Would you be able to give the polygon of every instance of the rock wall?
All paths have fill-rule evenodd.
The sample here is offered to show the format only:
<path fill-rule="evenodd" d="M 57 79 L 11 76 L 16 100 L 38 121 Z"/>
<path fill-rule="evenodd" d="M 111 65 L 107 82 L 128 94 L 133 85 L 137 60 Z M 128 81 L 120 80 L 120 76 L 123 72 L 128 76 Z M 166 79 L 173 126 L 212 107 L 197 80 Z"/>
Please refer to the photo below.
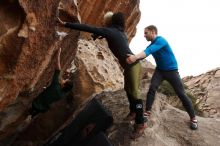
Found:
<path fill-rule="evenodd" d="M 115 91 L 123 88 L 124 79 L 123 76 L 122 69 L 118 63 L 116 59 L 108 48 L 107 43 L 103 40 L 90 41 L 85 39 L 80 39 L 78 43 L 78 50 L 76 55 L 75 62 L 77 69 L 79 73 L 78 77 L 76 80 L 76 90 L 79 92 L 75 92 L 75 95 L 74 95 L 77 99 L 82 101 L 86 98 L 95 93 L 99 93 L 103 91 Z"/>
<path fill-rule="evenodd" d="M 58 27 L 56 23 L 56 17 L 59 16 L 62 20 L 66 21 L 87 23 L 94 25 L 101 26 L 103 15 L 108 11 L 121 11 L 125 13 L 126 17 L 127 33 L 130 41 L 136 31 L 136 26 L 140 18 L 139 4 L 139 0 L 121 0 L 117 1 L 109 0 L 98 0 L 94 1 L 84 0 L 36 0 L 1 0 L 0 3 L 0 88 L 0 140 L 15 132 L 17 128 L 22 121 L 27 109 L 31 104 L 32 100 L 50 83 L 55 65 L 55 59 L 54 54 L 59 47 L 62 47 L 61 60 L 62 72 L 67 69 L 72 67 L 71 64 L 75 57 L 77 50 L 82 50 L 77 53 L 76 63 L 78 74 L 75 81 L 76 87 L 75 94 L 79 96 L 82 103 L 88 97 L 93 94 L 101 91 L 105 89 L 110 90 L 119 89 L 123 86 L 122 75 L 122 71 L 115 59 L 107 48 L 105 42 L 94 42 L 88 39 L 91 37 L 82 34 L 78 31 Z M 46 113 L 43 117 L 51 122 L 50 115 L 54 115 L 55 120 L 57 109 L 63 111 L 67 110 L 63 101 L 57 103 L 56 107 L 50 107 L 55 111 Z M 60 121 L 47 131 L 47 134 L 42 134 L 38 127 L 39 133 L 43 136 L 38 139 L 46 139 L 54 130 L 58 128 L 69 115 L 66 115 L 60 115 Z M 94 50 L 91 56 L 89 54 L 85 59 L 83 56 L 87 49 Z M 87 69 L 90 60 L 88 57 L 93 58 L 93 66 Z M 40 123 L 35 122 L 35 131 Z M 91 90 L 85 94 L 86 88 Z M 46 125 L 53 125 L 49 121 Z M 42 119 L 37 121 L 42 123 Z M 103 57 L 108 59 L 103 60 Z M 115 69 L 114 71 L 109 71 Z"/>
<path fill-rule="evenodd" d="M 130 41 L 135 34 L 136 32 L 136 26 L 139 21 L 140 17 L 139 2 L 139 0 L 119 0 L 115 1 L 111 0 L 91 0 L 93 1 L 87 0 L 79 0 L 78 3 L 79 9 L 79 13 L 81 17 L 82 23 L 86 23 L 101 26 L 103 23 L 103 18 L 104 14 L 108 11 L 118 12 L 119 11 L 123 12 L 125 14 L 126 22 L 126 31 Z"/>
<path fill-rule="evenodd" d="M 3 17 L 1 17 L 3 23 L 1 29 L 2 33 L 0 37 L 1 51 L 1 68 L 0 72 L 1 76 L 1 88 L 0 110 L 2 110 L 8 105 L 15 101 L 19 94 L 25 91 L 29 91 L 30 92 L 39 90 L 49 82 L 51 78 L 51 74 L 54 69 L 54 59 L 53 55 L 57 48 L 61 47 L 63 48 L 61 57 L 63 69 L 67 68 L 67 64 L 70 64 L 74 57 L 76 53 L 76 49 L 77 43 L 72 43 L 73 40 L 77 40 L 79 33 L 75 31 L 69 31 L 68 37 L 60 42 L 56 34 L 56 12 L 58 5 L 59 1 L 48 1 L 44 2 L 38 1 L 29 2 L 25 1 L 7 1 L 1 1 L 2 13 Z M 68 15 L 75 17 L 73 11 Z M 17 8 L 17 12 L 12 12 L 14 11 L 13 7 Z M 12 16 L 7 16 L 9 11 Z M 69 1 L 70 5 L 72 3 Z M 8 19 L 3 19 L 6 17 Z"/>
<path fill-rule="evenodd" d="M 26 110 L 30 105 L 33 98 L 41 92 L 45 86 L 47 86 L 51 79 L 54 71 L 55 63 L 54 55 L 57 49 L 60 47 L 62 48 L 61 61 L 61 66 L 64 71 L 72 61 L 76 54 L 77 42 L 79 36 L 79 32 L 71 30 L 68 30 L 68 36 L 61 41 L 57 35 L 57 31 L 60 31 L 55 22 L 60 0 L 46 1 L 22 1 L 12 0 L 10 1 L 4 0 L 0 2 L 0 17 L 1 21 L 0 34 L 0 89 L 0 134 L 0 139 L 11 133 L 16 129 L 16 125 L 20 122 L 19 120 Z M 73 19 L 73 18 L 77 20 L 77 8 L 72 1 L 66 1 L 69 5 L 63 5 L 62 12 L 63 17 L 69 20 Z"/>

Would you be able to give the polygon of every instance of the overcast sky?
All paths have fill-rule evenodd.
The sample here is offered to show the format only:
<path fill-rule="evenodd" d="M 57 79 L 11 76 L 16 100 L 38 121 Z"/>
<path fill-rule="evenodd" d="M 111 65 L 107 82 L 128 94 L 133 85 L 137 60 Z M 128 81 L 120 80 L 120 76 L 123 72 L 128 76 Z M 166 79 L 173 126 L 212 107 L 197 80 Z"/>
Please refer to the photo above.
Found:
<path fill-rule="evenodd" d="M 132 40 L 130 44 L 131 49 L 134 53 L 138 53 L 146 48 L 149 43 L 144 37 L 144 28 L 147 26 L 152 24 L 157 26 L 158 30 L 158 35 L 163 36 L 169 43 L 172 48 L 178 62 L 179 70 L 181 77 L 192 75 L 198 75 L 206 72 L 215 68 L 220 67 L 220 7 L 219 0 L 140 0 L 141 19 L 137 27 L 137 31 L 136 35 Z M 155 64 L 154 60 L 151 56 L 146 59 Z"/>

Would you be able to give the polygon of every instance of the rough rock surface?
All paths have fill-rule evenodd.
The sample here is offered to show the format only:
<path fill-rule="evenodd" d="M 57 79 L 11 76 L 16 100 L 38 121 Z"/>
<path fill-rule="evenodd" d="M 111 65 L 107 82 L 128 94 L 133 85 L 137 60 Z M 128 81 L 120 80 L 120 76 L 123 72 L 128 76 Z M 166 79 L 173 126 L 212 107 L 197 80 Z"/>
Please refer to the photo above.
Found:
<path fill-rule="evenodd" d="M 134 122 L 130 123 L 131 122 L 124 121 L 124 117 L 128 114 L 128 104 L 126 96 L 124 91 L 119 91 L 111 93 L 105 93 L 101 98 L 102 103 L 109 109 L 113 112 L 114 120 L 114 124 L 107 132 L 108 137 L 114 146 L 190 146 L 216 146 L 220 144 L 219 138 L 220 132 L 220 118 L 211 118 L 197 117 L 199 124 L 199 129 L 193 132 L 189 127 L 189 118 L 186 112 L 178 109 L 168 104 L 165 95 L 157 93 L 156 98 L 153 107 L 152 114 L 147 123 L 147 128 L 143 136 L 134 140 L 131 137 Z M 148 90 L 148 83 L 142 90 L 142 96 L 145 97 L 146 95 L 146 90 Z"/>
<path fill-rule="evenodd" d="M 126 31 L 130 40 L 134 35 L 136 30 L 136 26 L 140 18 L 139 4 L 139 0 L 114 1 L 110 0 L 97 0 L 93 1 L 83 0 L 56 0 L 38 1 L 16 0 L 1 0 L 0 3 L 0 87 L 0 141 L 15 133 L 25 117 L 27 108 L 31 105 L 31 101 L 50 83 L 55 65 L 55 61 L 54 54 L 59 47 L 62 47 L 61 62 L 62 72 L 67 69 L 72 67 L 71 65 L 78 49 L 78 40 L 80 39 L 88 44 L 89 37 L 82 37 L 79 31 L 58 27 L 56 23 L 56 17 L 59 16 L 62 20 L 66 21 L 87 23 L 93 25 L 101 26 L 104 13 L 108 11 L 121 11 L 125 13 L 127 22 L 127 27 Z M 76 105 L 69 110 L 65 105 L 65 101 L 56 103 L 56 107 L 51 107 L 52 112 L 45 113 L 35 123 L 32 130 L 36 131 L 36 135 L 42 135 L 37 139 L 45 139 L 66 120 L 67 117 L 71 115 L 71 111 L 81 104 L 90 96 L 95 93 L 105 89 L 110 90 L 119 88 L 123 85 L 121 77 L 122 73 L 116 62 L 106 64 L 95 66 L 82 73 L 79 64 L 75 82 L 77 85 L 74 92 L 77 95 L 81 96 Z M 98 52 L 96 60 L 103 56 L 110 56 L 111 54 L 105 54 L 107 48 L 103 46 L 103 52 Z M 110 80 L 112 72 L 104 70 L 116 68 L 117 72 L 114 79 Z M 44 127 L 45 134 L 39 128 L 39 123 L 47 123 L 46 130 Z M 60 118 L 52 123 L 53 115 L 56 120 L 56 116 Z M 112 55 L 108 61 L 115 61 Z M 85 94 L 85 88 L 92 89 Z M 78 62 L 85 66 L 87 66 L 78 59 Z M 63 115 L 60 111 L 67 113 Z M 109 79 L 107 77 L 109 72 Z"/>
<path fill-rule="evenodd" d="M 116 0 L 118 1 L 110 0 L 78 0 L 79 13 L 81 18 L 82 23 L 86 23 L 95 25 L 100 26 L 102 25 L 103 21 L 103 17 L 106 12 L 109 11 L 117 12 L 118 11 L 124 12 L 126 20 L 126 32 L 128 36 L 129 40 L 131 40 L 134 36 L 136 32 L 136 26 L 139 21 L 140 17 L 139 2 L 139 0 Z"/>
<path fill-rule="evenodd" d="M 76 52 L 77 43 L 72 43 L 74 40 L 77 41 L 79 36 L 79 32 L 68 30 L 68 37 L 62 39 L 57 36 L 57 31 L 61 31 L 56 24 L 56 14 L 60 2 L 59 0 L 49 1 L 14 1 L 10 1 L 4 0 L 0 2 L 0 17 L 1 21 L 0 34 L 0 98 L 0 112 L 1 110 L 0 119 L 1 119 L 0 126 L 0 140 L 17 129 L 16 126 L 19 123 L 22 116 L 35 96 L 39 94 L 43 89 L 43 87 L 47 86 L 51 79 L 54 71 L 55 63 L 54 55 L 57 49 L 60 47 L 62 48 L 61 61 L 62 70 L 68 69 L 67 68 L 75 56 Z M 72 1 L 66 1 L 70 5 L 63 5 L 63 17 L 67 19 L 72 18 L 77 19 L 76 7 Z"/>
<path fill-rule="evenodd" d="M 106 42 L 97 40 L 95 41 L 91 41 L 80 39 L 78 43 L 78 50 L 76 56 L 75 63 L 77 67 L 79 74 L 78 78 L 76 82 L 81 83 L 77 89 L 82 91 L 75 95 L 77 98 L 82 100 L 89 96 L 93 94 L 102 92 L 103 91 L 115 91 L 123 88 L 124 79 L 123 78 L 123 71 L 116 59 L 108 48 Z"/>
<path fill-rule="evenodd" d="M 217 69 L 214 69 L 198 76 L 192 77 L 194 76 L 186 77 L 183 79 L 185 83 L 197 99 L 197 101 L 196 101 L 201 111 L 203 111 L 205 117 L 220 117 L 220 91 L 220 68 L 215 68 Z"/>

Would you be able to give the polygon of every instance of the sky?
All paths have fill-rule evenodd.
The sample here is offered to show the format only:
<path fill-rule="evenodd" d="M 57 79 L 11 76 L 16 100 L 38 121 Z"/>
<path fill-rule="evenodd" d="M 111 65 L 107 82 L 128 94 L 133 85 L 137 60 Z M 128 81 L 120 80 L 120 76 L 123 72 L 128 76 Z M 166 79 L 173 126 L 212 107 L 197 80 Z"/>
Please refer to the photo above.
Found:
<path fill-rule="evenodd" d="M 163 37 L 167 40 L 171 47 L 174 53 L 178 63 L 179 71 L 181 77 L 189 76 L 191 75 L 196 76 L 218 67 L 220 67 L 220 37 L 218 36 L 220 33 L 220 7 L 219 0 L 140 0 L 140 4 L 141 18 L 137 26 L 137 32 L 135 36 L 132 40 L 130 44 L 130 48 L 135 54 L 141 52 L 151 43 L 146 41 L 144 37 L 144 28 L 149 25 L 153 25 L 157 26 L 158 30 L 158 35 Z M 155 65 L 155 62 L 152 56 L 145 58 Z"/>

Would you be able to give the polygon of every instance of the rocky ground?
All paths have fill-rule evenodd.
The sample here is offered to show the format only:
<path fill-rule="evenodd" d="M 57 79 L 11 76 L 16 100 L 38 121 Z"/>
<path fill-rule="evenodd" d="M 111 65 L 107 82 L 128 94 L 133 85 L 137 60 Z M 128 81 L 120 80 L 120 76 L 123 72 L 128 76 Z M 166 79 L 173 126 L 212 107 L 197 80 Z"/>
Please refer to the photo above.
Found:
<path fill-rule="evenodd" d="M 131 135 L 133 128 L 134 123 L 125 121 L 124 119 L 129 112 L 128 107 L 128 103 L 126 95 L 124 90 L 120 90 L 115 92 L 104 92 L 95 97 L 99 99 L 106 108 L 111 111 L 114 119 L 114 124 L 105 132 L 113 146 L 216 146 L 220 145 L 220 118 L 208 118 L 197 116 L 199 123 L 199 129 L 193 132 L 189 127 L 189 120 L 188 116 L 185 111 L 183 111 L 168 104 L 166 96 L 160 93 L 157 93 L 155 102 L 154 103 L 151 117 L 147 123 L 147 128 L 145 131 L 144 135 L 136 139 L 131 139 Z M 40 136 L 35 132 L 36 137 L 33 137 L 33 133 L 34 125 L 41 125 L 46 122 L 41 119 L 46 119 L 44 115 L 42 115 L 42 118 L 36 119 L 34 123 L 21 135 L 17 142 L 21 143 L 22 141 L 22 146 L 40 146 L 43 142 L 38 140 L 35 138 Z M 148 89 L 148 84 L 145 84 L 142 88 L 142 96 L 145 97 Z M 66 102 L 63 103 L 66 105 Z M 32 131 L 32 134 L 29 132 Z"/>
<path fill-rule="evenodd" d="M 105 93 L 100 98 L 103 104 L 110 110 L 111 110 L 114 118 L 114 123 L 112 127 L 108 129 L 107 134 L 111 142 L 115 146 L 215 146 L 220 145 L 220 140 L 219 142 L 220 134 L 220 119 L 208 118 L 198 117 L 199 125 L 199 129 L 195 131 L 190 130 L 189 125 L 189 121 L 188 116 L 185 111 L 180 110 L 168 104 L 165 100 L 166 99 L 164 95 L 157 93 L 157 99 L 154 104 L 152 115 L 150 119 L 147 123 L 148 127 L 145 131 L 145 134 L 141 137 L 134 140 L 130 138 L 131 133 L 133 129 L 133 123 L 130 123 L 123 120 L 128 113 L 128 103 L 125 94 L 123 90 L 112 93 Z M 145 96 L 146 92 L 142 94 Z"/>

